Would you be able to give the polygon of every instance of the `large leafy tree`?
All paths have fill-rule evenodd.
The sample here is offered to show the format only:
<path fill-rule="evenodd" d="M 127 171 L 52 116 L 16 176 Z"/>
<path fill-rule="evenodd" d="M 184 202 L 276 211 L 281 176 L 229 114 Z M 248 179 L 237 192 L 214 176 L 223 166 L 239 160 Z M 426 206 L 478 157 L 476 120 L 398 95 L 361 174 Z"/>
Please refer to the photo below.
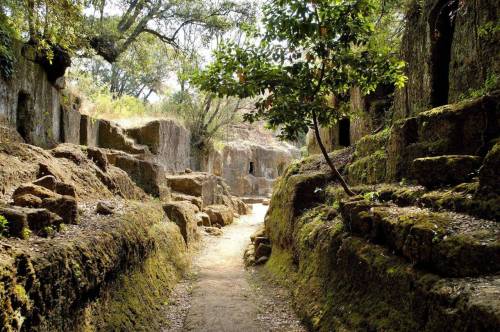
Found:
<path fill-rule="evenodd" d="M 402 74 L 403 63 L 392 56 L 387 48 L 381 48 L 375 37 L 376 2 L 372 0 L 274 0 L 263 7 L 263 32 L 255 32 L 244 46 L 228 43 L 215 52 L 213 62 L 194 79 L 202 89 L 221 95 L 237 96 L 241 98 L 258 97 L 255 111 L 246 114 L 246 120 L 251 121 L 262 118 L 266 119 L 273 128 L 280 129 L 282 138 L 292 139 L 312 128 L 325 159 L 335 177 L 349 195 L 354 194 L 336 168 L 323 145 L 319 131 L 320 125 L 329 125 L 345 115 L 336 101 L 347 94 L 350 87 L 357 86 L 365 93 L 370 93 L 380 84 L 394 84 L 399 87 L 404 84 L 405 78 Z"/>
<path fill-rule="evenodd" d="M 54 46 L 71 54 L 77 51 L 90 50 L 100 55 L 110 63 L 116 62 L 130 47 L 147 34 L 176 49 L 182 49 L 185 38 L 184 33 L 188 30 L 196 29 L 196 34 L 201 40 L 212 35 L 253 19 L 254 15 L 254 3 L 225 0 L 48 0 L 2 0 L 0 4 L 0 18 L 7 18 L 8 24 L 15 27 L 21 36 L 37 47 L 50 61 L 53 56 Z"/>
<path fill-rule="evenodd" d="M 95 51 L 109 62 L 115 62 L 141 35 L 148 34 L 175 48 L 180 49 L 185 38 L 185 30 L 196 28 L 198 37 L 210 36 L 219 31 L 223 31 L 236 25 L 254 19 L 254 7 L 252 2 L 239 2 L 228 0 L 218 0 L 212 1 L 200 0 L 101 0 L 94 3 L 95 14 L 88 16 L 90 43 Z"/>
<path fill-rule="evenodd" d="M 109 92 L 115 97 L 119 97 L 127 95 L 147 100 L 151 94 L 155 93 L 158 95 L 162 92 L 165 81 L 169 78 L 169 74 L 175 69 L 175 61 L 180 55 L 163 43 L 152 36 L 146 35 L 140 37 L 137 41 L 126 50 L 119 60 L 111 64 L 100 57 L 96 56 L 88 59 L 86 57 L 73 62 L 72 75 L 76 79 L 80 76 L 88 74 L 98 83 L 106 86 Z"/>

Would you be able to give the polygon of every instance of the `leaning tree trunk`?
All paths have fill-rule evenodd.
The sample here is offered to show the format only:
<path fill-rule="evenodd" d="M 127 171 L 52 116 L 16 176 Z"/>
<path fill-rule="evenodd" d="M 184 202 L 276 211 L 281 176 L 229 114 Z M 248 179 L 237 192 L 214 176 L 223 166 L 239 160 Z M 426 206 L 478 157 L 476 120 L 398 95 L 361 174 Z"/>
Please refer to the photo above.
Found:
<path fill-rule="evenodd" d="M 317 117 L 315 111 L 313 111 L 313 127 L 315 134 L 315 136 L 321 151 L 335 178 L 340 184 L 346 193 L 350 196 L 354 196 L 355 194 L 350 188 L 340 173 L 335 166 L 324 146 L 322 141 L 319 129 Z"/>

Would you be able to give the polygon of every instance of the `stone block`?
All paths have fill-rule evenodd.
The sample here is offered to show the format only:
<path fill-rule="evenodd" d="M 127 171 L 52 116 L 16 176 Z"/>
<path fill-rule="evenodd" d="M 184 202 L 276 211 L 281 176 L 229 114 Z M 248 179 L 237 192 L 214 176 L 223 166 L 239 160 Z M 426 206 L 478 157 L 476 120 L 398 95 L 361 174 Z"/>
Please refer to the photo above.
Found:
<path fill-rule="evenodd" d="M 211 205 L 206 207 L 203 211 L 209 216 L 212 225 L 218 225 L 223 227 L 232 223 L 234 218 L 233 212 L 231 208 L 224 205 Z"/>
<path fill-rule="evenodd" d="M 199 236 L 197 228 L 197 219 L 195 215 L 195 211 L 194 207 L 191 203 L 187 202 L 171 202 L 163 205 L 163 209 L 166 215 L 170 220 L 178 225 L 180 229 L 182 235 L 187 246 L 188 246 L 195 242 L 199 239 Z"/>
<path fill-rule="evenodd" d="M 413 161 L 412 166 L 412 177 L 417 180 L 418 183 L 429 188 L 433 188 L 445 185 L 452 185 L 470 181 L 476 174 L 481 164 L 481 159 L 475 156 L 459 155 L 445 155 L 445 156 L 418 158 Z"/>

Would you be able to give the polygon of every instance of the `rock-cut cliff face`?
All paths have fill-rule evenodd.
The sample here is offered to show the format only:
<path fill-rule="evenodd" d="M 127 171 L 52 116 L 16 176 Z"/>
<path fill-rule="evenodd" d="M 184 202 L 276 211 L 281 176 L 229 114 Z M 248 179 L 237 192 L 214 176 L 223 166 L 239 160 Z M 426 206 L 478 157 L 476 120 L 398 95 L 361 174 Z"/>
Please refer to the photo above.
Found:
<path fill-rule="evenodd" d="M 415 115 L 430 108 L 456 102 L 467 95 L 471 91 L 482 89 L 489 84 L 489 89 L 500 88 L 500 55 L 497 48 L 500 38 L 498 23 L 500 16 L 500 7 L 497 1 L 488 0 L 470 1 L 448 0 L 413 1 L 411 9 L 407 14 L 407 23 L 402 42 L 401 56 L 407 63 L 406 71 L 408 81 L 404 89 L 395 93 L 395 118 L 399 119 Z"/>
<path fill-rule="evenodd" d="M 46 71 L 39 65 L 22 55 L 23 51 L 21 45 L 17 45 L 13 49 L 15 53 L 16 62 L 13 69 L 13 75 L 8 81 L 0 77 L 0 121 L 11 124 L 25 141 L 38 146 L 45 147 L 50 147 L 61 141 L 64 136 L 64 123 L 63 111 L 61 105 L 62 97 L 59 87 L 49 82 Z"/>
<path fill-rule="evenodd" d="M 289 143 L 279 141 L 269 132 L 264 132 L 256 129 L 248 125 L 241 125 L 230 128 L 233 133 L 231 137 L 223 143 L 223 148 L 219 151 L 213 148 L 210 150 L 203 163 L 202 168 L 211 173 L 222 177 L 226 181 L 234 195 L 241 196 L 267 196 L 271 194 L 274 182 L 278 177 L 282 175 L 287 166 L 294 160 L 300 157 L 300 150 Z"/>
<path fill-rule="evenodd" d="M 188 130 L 177 122 L 169 119 L 152 121 L 140 127 L 126 129 L 126 133 L 138 143 L 147 146 L 152 155 L 149 159 L 163 166 L 166 172 L 180 172 L 190 167 L 190 134 Z"/>

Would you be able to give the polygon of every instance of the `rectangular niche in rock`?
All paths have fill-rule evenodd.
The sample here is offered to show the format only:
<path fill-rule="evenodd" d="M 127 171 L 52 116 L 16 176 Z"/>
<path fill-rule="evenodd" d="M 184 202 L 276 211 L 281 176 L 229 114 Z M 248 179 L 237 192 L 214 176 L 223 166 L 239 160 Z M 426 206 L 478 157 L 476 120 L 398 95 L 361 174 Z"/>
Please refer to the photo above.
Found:
<path fill-rule="evenodd" d="M 339 121 L 339 145 L 345 147 L 351 146 L 350 145 L 350 119 L 348 118 L 344 118 Z"/>
<path fill-rule="evenodd" d="M 249 174 L 254 175 L 255 175 L 255 171 L 254 162 L 251 161 L 249 164 Z"/>
<path fill-rule="evenodd" d="M 30 113 L 32 113 L 32 107 L 31 96 L 26 92 L 21 91 L 18 95 L 17 107 L 16 114 L 16 128 L 19 134 L 29 143 L 28 135 L 29 137 L 30 124 L 31 120 L 30 119 Z"/>

